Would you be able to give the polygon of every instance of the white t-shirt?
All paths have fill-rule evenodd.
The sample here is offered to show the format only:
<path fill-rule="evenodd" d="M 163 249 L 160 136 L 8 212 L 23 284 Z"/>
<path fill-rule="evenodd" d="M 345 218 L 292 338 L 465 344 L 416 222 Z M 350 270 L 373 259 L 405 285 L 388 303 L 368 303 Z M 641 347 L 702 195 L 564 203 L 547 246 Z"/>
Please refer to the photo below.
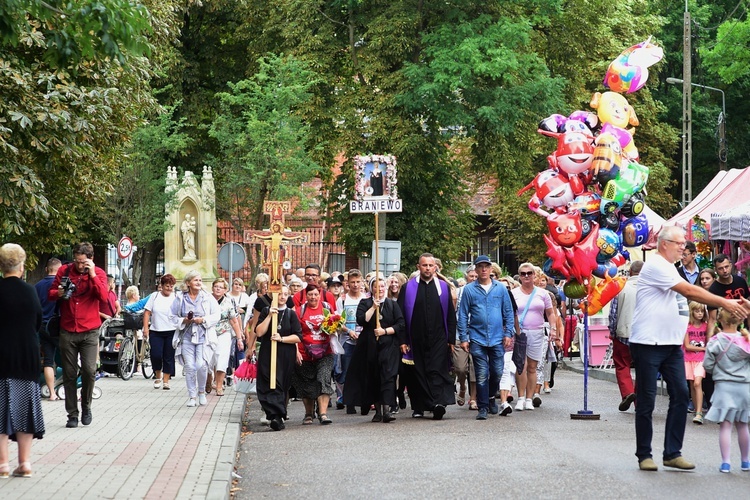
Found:
<path fill-rule="evenodd" d="M 645 263 L 639 276 L 637 288 L 635 309 L 631 331 L 630 343 L 654 345 L 683 345 L 687 325 L 689 321 L 688 299 L 670 288 L 683 282 L 675 266 L 657 253 Z"/>
<path fill-rule="evenodd" d="M 150 326 L 150 330 L 162 332 L 170 331 L 174 331 L 176 327 L 169 319 L 172 304 L 176 298 L 176 294 L 172 293 L 169 297 L 165 297 L 161 292 L 155 292 L 150 297 L 144 309 L 151 311 Z"/>
<path fill-rule="evenodd" d="M 363 327 L 357 324 L 356 319 L 356 314 L 359 303 L 365 296 L 361 294 L 359 298 L 353 298 L 347 294 L 343 298 L 339 298 L 337 302 L 337 312 L 346 311 L 346 328 L 355 331 L 357 335 L 361 333 Z M 345 339 L 345 343 L 356 344 L 356 340 L 354 340 L 346 334 Z"/>

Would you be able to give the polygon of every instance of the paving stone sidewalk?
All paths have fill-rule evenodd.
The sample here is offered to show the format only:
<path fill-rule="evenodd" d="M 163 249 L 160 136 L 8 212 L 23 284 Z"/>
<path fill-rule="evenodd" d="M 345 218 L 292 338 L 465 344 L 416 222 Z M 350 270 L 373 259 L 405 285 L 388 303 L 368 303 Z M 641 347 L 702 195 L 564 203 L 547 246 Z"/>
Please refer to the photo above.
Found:
<path fill-rule="evenodd" d="M 33 477 L 0 480 L 0 498 L 7 499 L 172 499 L 227 499 L 229 495 L 236 452 L 239 442 L 244 396 L 227 387 L 224 397 L 215 396 L 215 391 L 208 395 L 208 405 L 191 408 L 186 407 L 187 395 L 184 378 L 177 376 L 171 383 L 171 390 L 154 390 L 152 381 L 137 375 L 127 382 L 115 377 L 102 378 L 96 382 L 104 394 L 92 403 L 93 423 L 70 430 L 64 426 L 67 420 L 64 402 L 43 400 L 46 433 L 43 440 L 34 440 L 32 448 Z M 17 447 L 12 441 L 10 447 L 11 470 L 17 466 Z"/>

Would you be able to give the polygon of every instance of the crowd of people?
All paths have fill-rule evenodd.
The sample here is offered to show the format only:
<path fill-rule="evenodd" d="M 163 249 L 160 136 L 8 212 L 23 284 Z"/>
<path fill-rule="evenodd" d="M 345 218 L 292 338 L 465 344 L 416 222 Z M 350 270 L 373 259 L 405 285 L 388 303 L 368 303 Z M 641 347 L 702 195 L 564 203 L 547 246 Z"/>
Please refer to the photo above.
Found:
<path fill-rule="evenodd" d="M 442 420 L 449 405 L 468 406 L 477 421 L 518 412 L 538 410 L 553 388 L 555 369 L 562 353 L 567 300 L 562 285 L 531 263 L 520 264 L 517 276 L 503 275 L 501 267 L 480 255 L 459 280 L 443 276 L 440 260 L 427 252 L 420 256 L 414 273 L 385 276 L 356 269 L 328 275 L 315 263 L 287 274 L 271 294 L 269 275 L 257 274 L 253 293 L 249 296 L 241 279 L 215 279 L 208 292 L 199 271 L 188 271 L 180 285 L 172 274 L 161 276 L 157 291 L 141 299 L 137 287 L 128 288 L 124 307 L 114 293 L 113 282 L 93 260 L 93 246 L 83 242 L 73 248 L 73 261 L 65 265 L 53 258 L 47 264 L 47 276 L 33 288 L 23 281 L 25 254 L 19 245 L 7 244 L 0 248 L 0 314 L 14 327 L 4 331 L 0 368 L 0 476 L 9 477 L 8 439 L 18 440 L 18 466 L 11 475 L 31 477 L 30 454 L 32 439 L 44 436 L 39 375 L 55 400 L 53 360 L 57 349 L 61 361 L 68 429 L 93 423 L 92 400 L 101 322 L 125 313 L 143 312 L 140 338 L 150 343 L 154 390 L 171 390 L 177 363 L 183 367 L 188 408 L 206 405 L 211 391 L 220 398 L 241 358 L 257 360 L 257 399 L 263 410 L 262 421 L 275 431 L 286 429 L 290 400 L 300 398 L 304 407 L 302 426 L 333 423 L 332 409 L 363 415 L 373 412 L 372 422 L 390 423 L 409 405 L 412 418 Z M 750 338 L 746 328 L 750 291 L 745 280 L 733 272 L 731 260 L 725 255 L 715 256 L 713 269 L 698 269 L 695 247 L 680 228 L 665 227 L 660 233 L 656 254 L 646 262 L 632 261 L 626 286 L 610 305 L 609 324 L 621 412 L 635 404 L 636 453 L 640 470 L 657 470 L 651 451 L 652 420 L 658 376 L 667 383 L 670 400 L 663 454 L 663 465 L 688 470 L 695 466 L 680 455 L 688 411 L 694 411 L 694 424 L 708 420 L 720 423 L 721 472 L 729 472 L 731 427 L 738 431 L 742 470 L 750 470 Z"/>

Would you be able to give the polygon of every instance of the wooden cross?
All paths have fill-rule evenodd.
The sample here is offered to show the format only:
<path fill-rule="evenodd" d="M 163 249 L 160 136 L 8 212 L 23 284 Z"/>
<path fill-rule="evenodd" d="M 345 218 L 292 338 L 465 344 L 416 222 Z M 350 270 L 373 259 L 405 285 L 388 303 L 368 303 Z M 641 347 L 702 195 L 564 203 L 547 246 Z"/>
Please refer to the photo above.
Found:
<path fill-rule="evenodd" d="M 264 206 L 264 213 L 270 215 L 270 229 L 261 231 L 255 230 L 246 230 L 244 240 L 249 243 L 263 244 L 264 250 L 264 258 L 263 267 L 269 270 L 269 291 L 272 295 L 272 301 L 271 308 L 278 309 L 278 296 L 281 291 L 281 270 L 283 266 L 286 247 L 291 244 L 308 244 L 310 235 L 305 232 L 293 232 L 284 227 L 284 214 L 290 213 L 291 201 L 265 201 Z M 271 360 L 270 389 L 276 389 L 277 346 L 275 341 L 271 341 Z M 272 313 L 271 334 L 277 331 L 278 315 Z"/>

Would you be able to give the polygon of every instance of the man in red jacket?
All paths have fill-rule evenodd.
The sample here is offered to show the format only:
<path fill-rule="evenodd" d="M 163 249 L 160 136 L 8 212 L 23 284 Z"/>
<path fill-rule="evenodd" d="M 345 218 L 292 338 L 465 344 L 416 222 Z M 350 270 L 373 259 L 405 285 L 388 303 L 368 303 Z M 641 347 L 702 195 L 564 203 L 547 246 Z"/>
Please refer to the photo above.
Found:
<path fill-rule="evenodd" d="M 101 322 L 99 311 L 100 301 L 106 301 L 108 292 L 106 272 L 93 263 L 93 246 L 89 243 L 80 243 L 73 248 L 73 262 L 60 267 L 49 290 L 49 301 L 59 301 L 60 319 L 60 350 L 62 363 L 66 410 L 68 415 L 67 428 L 74 428 L 78 426 L 79 411 L 77 401 L 78 358 L 80 354 L 82 387 L 81 400 L 81 424 L 88 425 L 92 422 L 91 404 L 96 371 L 97 356 L 99 343 L 98 332 Z"/>

